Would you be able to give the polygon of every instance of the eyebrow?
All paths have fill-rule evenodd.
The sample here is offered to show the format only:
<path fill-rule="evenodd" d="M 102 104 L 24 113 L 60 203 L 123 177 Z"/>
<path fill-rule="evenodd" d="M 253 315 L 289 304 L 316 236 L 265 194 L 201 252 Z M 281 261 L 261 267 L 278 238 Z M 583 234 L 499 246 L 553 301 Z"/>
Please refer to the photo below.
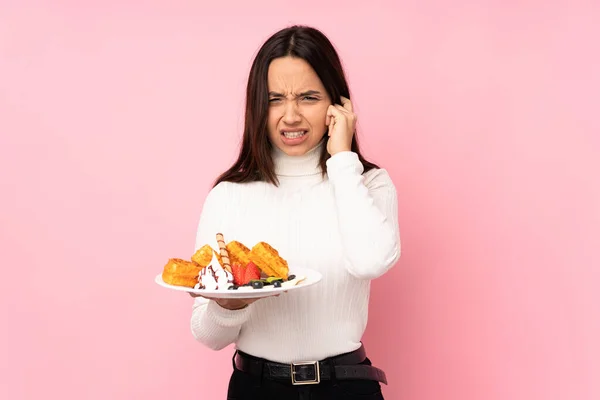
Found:
<path fill-rule="evenodd" d="M 297 95 L 297 97 L 307 96 L 316 95 L 321 95 L 321 92 L 320 92 L 316 90 L 308 90 Z M 283 94 L 271 91 L 269 94 L 270 97 L 285 97 Z"/>

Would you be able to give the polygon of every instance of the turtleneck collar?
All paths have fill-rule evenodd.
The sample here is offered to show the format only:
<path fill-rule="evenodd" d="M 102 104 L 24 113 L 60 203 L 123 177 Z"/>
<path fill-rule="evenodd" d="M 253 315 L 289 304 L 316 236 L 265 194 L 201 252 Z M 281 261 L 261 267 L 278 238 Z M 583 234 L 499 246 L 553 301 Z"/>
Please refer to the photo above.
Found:
<path fill-rule="evenodd" d="M 274 165 L 276 176 L 304 176 L 317 175 L 322 173 L 322 170 L 320 166 L 320 159 L 322 148 L 324 145 L 324 141 L 320 141 L 318 145 L 303 155 L 299 156 L 292 156 L 288 155 L 274 145 L 273 148 L 272 154 Z"/>

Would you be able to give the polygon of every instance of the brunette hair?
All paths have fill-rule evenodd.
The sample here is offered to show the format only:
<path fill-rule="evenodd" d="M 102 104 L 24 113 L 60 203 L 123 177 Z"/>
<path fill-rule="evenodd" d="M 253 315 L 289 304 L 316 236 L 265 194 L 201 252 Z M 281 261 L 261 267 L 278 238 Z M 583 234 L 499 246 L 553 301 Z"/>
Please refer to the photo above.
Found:
<path fill-rule="evenodd" d="M 236 162 L 215 180 L 215 185 L 225 181 L 239 183 L 258 181 L 266 181 L 278 186 L 271 154 L 272 148 L 267 132 L 267 125 L 269 101 L 268 80 L 268 71 L 270 64 L 274 59 L 287 56 L 301 58 L 310 64 L 322 82 L 333 104 L 340 104 L 340 97 L 343 96 L 350 99 L 349 89 L 340 59 L 333 45 L 325 35 L 315 28 L 295 25 L 281 30 L 270 37 L 259 50 L 253 62 L 249 75 L 246 92 L 245 124 L 240 152 Z M 356 153 L 364 167 L 365 172 L 378 166 L 365 160 L 361 154 L 355 133 L 352 141 L 351 150 Z M 320 161 L 323 174 L 326 170 L 326 162 L 329 157 L 327 146 L 323 146 Z M 329 137 L 325 134 L 324 141 Z"/>

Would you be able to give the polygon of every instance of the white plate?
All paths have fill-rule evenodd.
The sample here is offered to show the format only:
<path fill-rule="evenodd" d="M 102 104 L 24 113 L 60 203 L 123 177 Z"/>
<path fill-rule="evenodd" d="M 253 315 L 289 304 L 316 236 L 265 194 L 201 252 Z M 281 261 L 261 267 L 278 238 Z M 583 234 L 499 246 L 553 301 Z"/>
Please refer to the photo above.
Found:
<path fill-rule="evenodd" d="M 283 292 L 295 290 L 311 286 L 317 283 L 322 279 L 322 275 L 318 272 L 310 269 L 297 268 L 289 271 L 289 275 L 294 275 L 298 278 L 305 278 L 295 284 L 291 281 L 282 283 L 282 287 L 277 288 L 270 285 L 265 286 L 261 289 L 254 289 L 250 287 L 241 287 L 237 290 L 216 290 L 196 289 L 188 287 L 171 285 L 164 282 L 162 278 L 162 273 L 156 276 L 155 281 L 158 285 L 174 290 L 197 294 L 213 298 L 231 299 L 248 298 L 258 298 L 271 296 L 279 294 Z"/>

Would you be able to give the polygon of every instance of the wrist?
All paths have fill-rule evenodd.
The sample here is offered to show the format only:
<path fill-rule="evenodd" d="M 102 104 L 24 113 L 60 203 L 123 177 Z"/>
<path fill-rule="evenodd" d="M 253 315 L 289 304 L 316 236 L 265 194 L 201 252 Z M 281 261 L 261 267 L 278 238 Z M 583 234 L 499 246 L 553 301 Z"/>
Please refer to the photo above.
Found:
<path fill-rule="evenodd" d="M 330 155 L 333 156 L 339 153 L 350 152 L 351 152 L 351 149 L 349 148 L 344 148 L 346 147 L 342 148 L 341 148 L 333 150 L 332 151 Z"/>
<path fill-rule="evenodd" d="M 248 303 L 239 303 L 235 301 L 225 300 L 215 300 L 215 301 L 220 307 L 231 311 L 235 311 L 244 309 L 248 307 Z"/>

